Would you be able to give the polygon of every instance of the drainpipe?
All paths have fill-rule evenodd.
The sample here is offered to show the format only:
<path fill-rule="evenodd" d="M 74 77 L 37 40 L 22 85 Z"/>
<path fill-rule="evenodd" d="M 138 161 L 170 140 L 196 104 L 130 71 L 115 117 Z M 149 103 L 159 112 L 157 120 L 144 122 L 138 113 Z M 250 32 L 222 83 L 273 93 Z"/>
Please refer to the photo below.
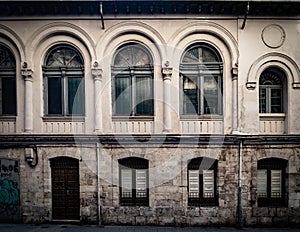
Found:
<path fill-rule="evenodd" d="M 238 181 L 238 227 L 241 228 L 242 226 L 242 179 L 241 181 L 242 175 L 242 161 L 243 163 L 242 156 L 242 152 L 243 142 L 242 137 L 239 142 L 239 164 Z"/>
<path fill-rule="evenodd" d="M 100 149 L 99 142 L 97 142 L 96 145 L 96 151 L 97 167 L 97 194 L 98 210 L 98 225 L 101 226 L 101 196 L 100 187 L 101 189 L 100 180 L 100 159 L 99 154 L 100 156 Z"/>

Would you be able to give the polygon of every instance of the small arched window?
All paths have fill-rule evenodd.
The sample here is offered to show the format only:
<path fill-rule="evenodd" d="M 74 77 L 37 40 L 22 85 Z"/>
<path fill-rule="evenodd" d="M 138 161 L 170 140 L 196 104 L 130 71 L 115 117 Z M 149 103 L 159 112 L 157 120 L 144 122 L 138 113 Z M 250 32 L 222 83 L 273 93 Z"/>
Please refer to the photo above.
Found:
<path fill-rule="evenodd" d="M 217 206 L 218 204 L 217 182 L 217 178 L 218 162 L 217 160 L 206 157 L 199 157 L 190 160 L 188 164 L 188 205 L 193 206 Z"/>
<path fill-rule="evenodd" d="M 149 173 L 148 169 L 149 167 L 148 160 L 136 157 L 128 157 L 130 158 L 119 159 L 119 166 L 120 188 L 120 205 L 127 205 L 148 206 L 149 204 Z"/>
<path fill-rule="evenodd" d="M 15 58 L 12 52 L 11 52 L 9 48 L 2 44 L 0 44 L 0 115 L 16 115 L 16 63 Z"/>
<path fill-rule="evenodd" d="M 84 115 L 84 62 L 82 57 L 78 50 L 71 46 L 67 45 L 61 45 L 51 48 L 48 52 L 43 65 L 44 83 L 45 115 L 59 115 L 63 116 L 74 115 Z"/>
<path fill-rule="evenodd" d="M 288 193 L 288 189 L 287 184 L 288 180 L 286 174 L 286 170 L 288 165 L 288 161 L 283 159 L 275 158 L 267 158 L 258 161 L 257 174 L 257 186 L 258 202 L 258 206 L 262 207 L 266 207 L 268 206 L 272 207 L 281 206 L 287 206 Z"/>
<path fill-rule="evenodd" d="M 121 47 L 117 50 L 113 60 L 112 71 L 112 86 L 113 114 L 117 116 L 141 116 L 153 115 L 153 63 L 152 58 L 148 50 L 142 45 L 135 43 L 131 43 Z"/>
<path fill-rule="evenodd" d="M 222 78 L 223 64 L 220 56 L 214 48 L 205 44 L 197 44 L 191 46 L 185 51 L 181 60 L 180 69 L 180 81 L 182 91 L 181 102 L 181 110 L 182 114 L 195 114 L 199 115 L 210 114 L 222 114 Z"/>
<path fill-rule="evenodd" d="M 269 68 L 262 72 L 262 73 L 259 80 L 259 112 L 262 113 L 282 113 L 284 112 L 283 101 L 283 80 L 285 79 L 285 75 L 283 71 L 277 68 L 271 67 L 273 68 Z"/>

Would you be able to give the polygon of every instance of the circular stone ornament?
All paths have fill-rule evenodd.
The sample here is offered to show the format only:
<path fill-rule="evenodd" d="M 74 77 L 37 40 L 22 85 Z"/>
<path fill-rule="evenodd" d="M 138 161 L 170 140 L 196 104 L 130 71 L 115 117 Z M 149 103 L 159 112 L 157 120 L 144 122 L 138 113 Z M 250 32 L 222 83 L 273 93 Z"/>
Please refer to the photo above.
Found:
<path fill-rule="evenodd" d="M 262 39 L 265 45 L 271 48 L 278 48 L 282 46 L 285 40 L 285 36 L 286 37 L 284 29 L 280 26 L 276 24 L 272 24 L 265 27 L 262 32 Z"/>

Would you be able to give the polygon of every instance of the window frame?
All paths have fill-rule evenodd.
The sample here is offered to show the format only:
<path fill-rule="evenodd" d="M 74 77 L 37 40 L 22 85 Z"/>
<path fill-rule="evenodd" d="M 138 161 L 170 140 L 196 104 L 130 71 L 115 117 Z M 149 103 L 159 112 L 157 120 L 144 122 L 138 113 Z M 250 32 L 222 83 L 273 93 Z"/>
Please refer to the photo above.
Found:
<path fill-rule="evenodd" d="M 111 68 L 112 78 L 112 112 L 114 117 L 131 117 L 136 118 L 143 117 L 154 116 L 154 75 L 153 60 L 151 55 L 148 49 L 142 45 L 137 43 L 128 43 L 117 49 L 114 55 L 112 64 Z M 130 48 L 130 46 L 136 47 L 141 50 L 146 54 L 149 59 L 149 65 L 130 65 L 126 66 L 120 65 L 115 65 L 115 60 L 118 55 L 124 50 Z M 138 78 L 147 78 L 150 82 L 150 89 L 149 93 L 151 102 L 148 112 L 142 113 L 137 112 L 136 107 L 138 106 L 137 91 L 137 83 Z M 129 100 L 128 113 L 118 112 L 116 95 L 117 81 L 118 78 L 129 78 Z"/>
<path fill-rule="evenodd" d="M 84 60 L 81 54 L 77 49 L 70 45 L 56 45 L 47 51 L 47 54 L 44 60 L 44 65 L 42 66 L 43 74 L 44 96 L 44 115 L 48 117 L 56 117 L 81 116 L 85 116 L 85 80 L 84 75 L 85 77 L 84 66 Z M 68 49 L 73 51 L 80 58 L 81 64 L 77 66 L 59 65 L 61 66 L 47 66 L 46 63 L 51 54 L 58 49 Z M 55 79 L 60 80 L 60 113 L 51 113 L 49 109 L 49 79 Z M 80 79 L 80 82 L 77 88 L 77 90 L 82 97 L 80 101 L 81 107 L 81 113 L 76 113 L 70 112 L 69 95 L 70 94 L 69 89 L 69 82 L 72 78 L 76 79 Z M 73 101 L 76 99 L 76 94 Z"/>
<path fill-rule="evenodd" d="M 188 164 L 187 174 L 187 178 L 188 186 L 187 184 L 188 200 L 188 206 L 194 206 L 209 207 L 218 206 L 219 204 L 219 198 L 217 185 L 218 179 L 218 160 L 206 157 L 198 157 L 190 160 Z M 209 171 L 213 171 L 213 197 L 204 197 L 204 184 L 205 186 L 204 179 L 204 171 Z M 199 192 L 198 192 L 196 197 L 191 197 L 190 184 L 191 186 L 190 175 L 190 171 L 198 171 L 198 180 Z"/>
<path fill-rule="evenodd" d="M 17 83 L 16 74 L 16 60 L 14 55 L 10 48 L 5 45 L 1 43 L 0 42 L 0 47 L 7 53 L 9 61 L 11 64 L 7 66 L 5 65 L 2 66 L 0 63 L 0 115 L 1 117 L 12 116 L 16 116 L 17 114 L 17 92 L 16 88 Z M 4 80 L 10 80 L 12 81 L 12 85 L 13 91 L 12 93 L 8 95 L 4 93 L 3 94 L 3 89 L 7 89 L 8 88 L 3 88 L 8 85 L 10 84 L 6 84 L 4 87 L 3 85 Z M 4 112 L 4 103 L 5 101 L 8 105 L 13 104 L 12 111 L 13 112 Z M 8 100 L 12 98 L 12 101 Z"/>
<path fill-rule="evenodd" d="M 180 88 L 181 92 L 180 97 L 180 111 L 181 117 L 188 115 L 196 115 L 201 116 L 212 115 L 216 115 L 223 116 L 223 63 L 219 53 L 216 49 L 209 45 L 201 43 L 198 43 L 187 48 L 183 54 L 180 64 Z M 207 77 L 216 79 L 217 91 L 215 98 L 217 98 L 217 105 L 212 106 L 215 110 L 212 114 L 210 110 L 206 111 L 205 102 L 206 102 L 205 95 L 205 87 L 204 82 Z M 204 48 L 208 50 L 213 53 L 217 60 L 216 62 L 196 62 L 187 63 L 183 62 L 188 53 L 194 49 L 200 49 Z M 190 79 L 195 79 L 194 83 L 196 87 L 196 99 L 197 109 L 194 108 L 193 112 L 187 111 L 187 104 L 189 100 L 185 93 L 184 84 L 185 78 Z"/>
<path fill-rule="evenodd" d="M 286 185 L 288 181 L 287 177 L 287 173 L 288 161 L 283 159 L 277 158 L 265 158 L 267 159 L 258 160 L 257 167 L 257 197 L 258 207 L 287 207 L 288 203 L 288 189 Z M 274 171 L 276 172 L 281 171 L 280 184 L 280 197 L 276 197 L 272 196 L 272 190 L 272 186 L 274 186 L 274 182 L 272 182 L 272 178 Z M 264 172 L 268 175 L 264 178 L 266 182 L 266 187 L 264 187 L 265 190 L 259 190 L 261 184 L 262 185 L 259 181 L 259 171 Z M 265 197 L 259 195 L 259 192 L 261 191 Z"/>
<path fill-rule="evenodd" d="M 283 114 L 285 110 L 284 109 L 284 101 L 283 101 L 285 97 L 284 90 L 284 82 L 286 78 L 286 77 L 282 70 L 276 67 L 269 67 L 262 72 L 259 79 L 259 114 Z M 272 103 L 272 90 L 280 90 L 280 108 L 279 112 L 272 112 L 272 106 L 274 106 Z M 271 78 L 278 78 L 278 80 L 273 80 L 279 82 L 276 84 L 265 84 L 261 83 L 261 82 L 263 78 L 270 78 L 269 82 L 272 82 Z M 263 97 L 263 91 L 265 91 L 265 107 L 263 108 L 263 101 L 262 95 Z"/>
<path fill-rule="evenodd" d="M 127 157 L 129 158 L 120 159 L 119 162 L 119 199 L 120 205 L 125 206 L 149 206 L 149 164 L 148 160 L 136 157 Z M 138 197 L 137 194 L 137 171 L 139 170 L 145 170 L 146 178 L 146 184 L 145 197 Z M 123 178 L 122 171 L 125 170 L 131 170 L 131 196 L 127 197 L 123 197 Z"/>

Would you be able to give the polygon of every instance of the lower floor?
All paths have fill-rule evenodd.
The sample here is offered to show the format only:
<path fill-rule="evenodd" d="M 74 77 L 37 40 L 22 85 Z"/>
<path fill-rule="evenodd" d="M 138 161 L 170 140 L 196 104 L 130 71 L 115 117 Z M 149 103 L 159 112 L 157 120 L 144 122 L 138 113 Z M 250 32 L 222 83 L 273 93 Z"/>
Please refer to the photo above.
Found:
<path fill-rule="evenodd" d="M 300 136 L 182 136 L 176 135 L 146 136 L 79 136 L 75 137 L 65 136 L 19 135 L 15 136 L 0 136 L 0 221 L 10 223 L 20 222 L 25 223 L 76 222 L 87 224 L 120 225 L 203 226 L 234 226 L 238 225 L 249 226 L 285 226 L 300 225 Z"/>

